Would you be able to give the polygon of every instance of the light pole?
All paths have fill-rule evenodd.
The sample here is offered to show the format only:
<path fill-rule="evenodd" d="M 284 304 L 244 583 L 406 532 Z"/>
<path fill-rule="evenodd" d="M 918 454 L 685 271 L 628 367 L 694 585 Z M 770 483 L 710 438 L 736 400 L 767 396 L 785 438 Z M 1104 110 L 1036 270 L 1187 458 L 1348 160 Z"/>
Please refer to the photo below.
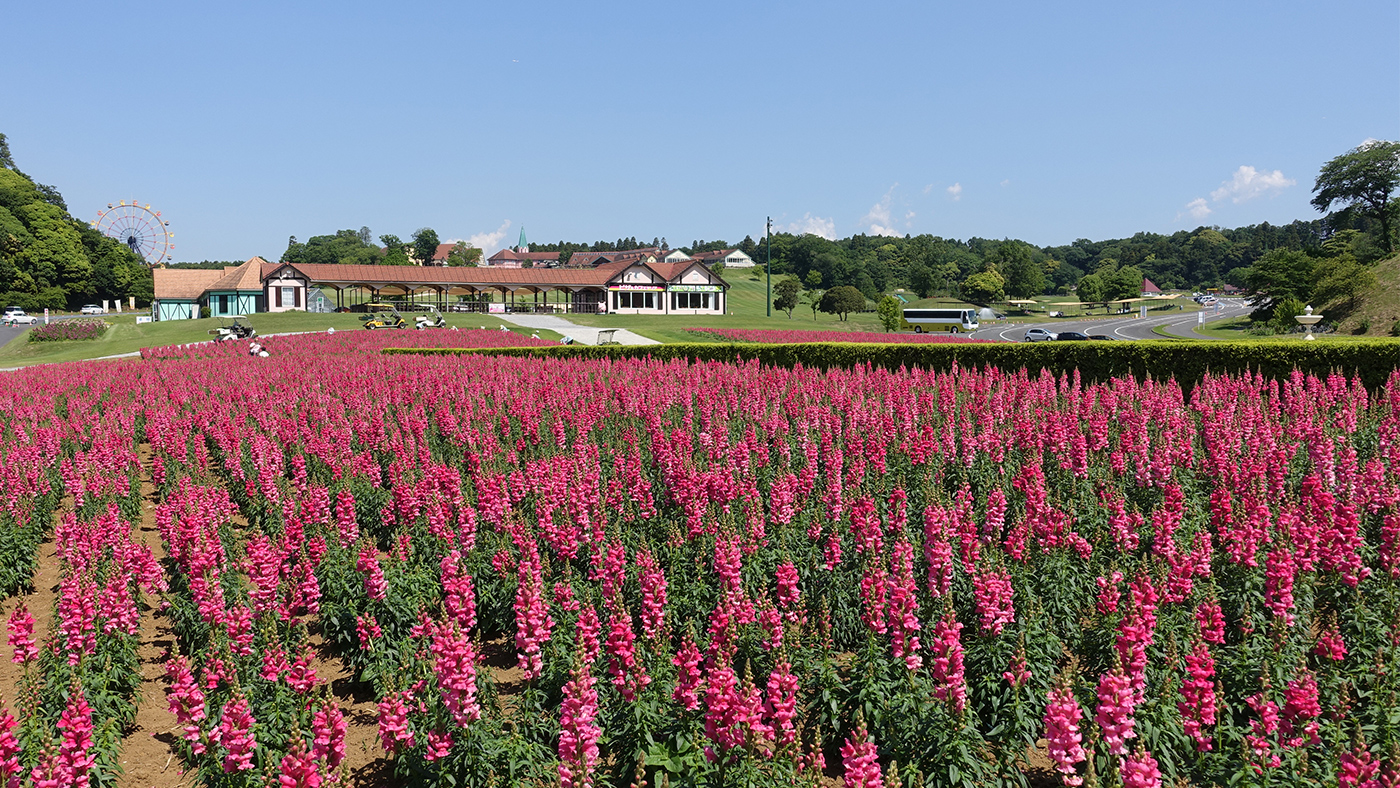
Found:
<path fill-rule="evenodd" d="M 771 309 L 772 305 L 771 294 L 771 217 L 767 217 L 766 226 L 766 278 L 767 282 L 766 287 L 767 292 L 766 301 L 766 312 L 768 317 L 771 317 Z"/>

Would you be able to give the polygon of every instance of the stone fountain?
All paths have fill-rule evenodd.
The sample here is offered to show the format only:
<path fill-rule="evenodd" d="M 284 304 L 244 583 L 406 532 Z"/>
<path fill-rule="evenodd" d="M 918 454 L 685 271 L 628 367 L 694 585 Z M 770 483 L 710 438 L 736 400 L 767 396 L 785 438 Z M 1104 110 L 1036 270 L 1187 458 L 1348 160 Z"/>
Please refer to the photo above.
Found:
<path fill-rule="evenodd" d="M 1323 318 L 1323 315 L 1313 315 L 1313 307 L 1310 305 L 1305 308 L 1305 314 L 1295 316 L 1296 321 L 1307 328 L 1307 332 L 1303 340 L 1311 341 L 1315 339 L 1312 333 L 1312 327 Z"/>

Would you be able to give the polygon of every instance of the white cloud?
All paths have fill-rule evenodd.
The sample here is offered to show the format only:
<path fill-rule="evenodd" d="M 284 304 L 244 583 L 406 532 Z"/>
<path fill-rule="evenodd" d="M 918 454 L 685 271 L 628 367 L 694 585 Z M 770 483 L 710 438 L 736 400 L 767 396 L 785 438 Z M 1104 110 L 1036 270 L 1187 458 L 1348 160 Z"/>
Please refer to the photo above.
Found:
<path fill-rule="evenodd" d="M 859 220 L 859 224 L 869 226 L 870 235 L 883 236 L 896 236 L 901 234 L 892 228 L 891 211 L 892 196 L 899 183 L 894 183 L 880 201 L 873 206 L 868 213 Z"/>
<path fill-rule="evenodd" d="M 813 217 L 810 213 L 805 213 L 801 219 L 777 229 L 798 235 L 809 234 L 818 236 L 828 240 L 836 240 L 834 218 Z"/>
<path fill-rule="evenodd" d="M 1008 186 L 1011 182 L 1009 179 L 1005 179 L 999 183 L 1003 187 L 1004 187 Z"/>
<path fill-rule="evenodd" d="M 502 248 L 502 242 L 505 238 L 508 230 L 512 223 L 508 218 L 494 231 L 474 234 L 467 239 L 468 243 L 472 246 L 482 249 L 485 257 Z"/>
<path fill-rule="evenodd" d="M 934 188 L 934 184 L 929 184 L 923 187 L 922 193 L 925 195 L 929 194 Z"/>
<path fill-rule="evenodd" d="M 1245 202 L 1267 193 L 1276 192 L 1295 184 L 1295 180 L 1285 177 L 1281 171 L 1263 172 L 1256 170 L 1253 166 L 1242 165 L 1235 172 L 1232 179 L 1222 183 L 1221 187 L 1211 192 L 1211 199 L 1216 202 L 1229 198 L 1235 203 Z"/>
<path fill-rule="evenodd" d="M 1186 205 L 1183 212 L 1177 214 L 1177 219 L 1180 220 L 1183 216 L 1188 215 L 1197 221 L 1202 220 L 1207 216 L 1212 213 L 1212 209 L 1207 205 L 1205 198 L 1196 198 Z"/>
<path fill-rule="evenodd" d="M 960 201 L 963 188 L 959 181 L 946 189 L 947 192 L 953 201 Z"/>

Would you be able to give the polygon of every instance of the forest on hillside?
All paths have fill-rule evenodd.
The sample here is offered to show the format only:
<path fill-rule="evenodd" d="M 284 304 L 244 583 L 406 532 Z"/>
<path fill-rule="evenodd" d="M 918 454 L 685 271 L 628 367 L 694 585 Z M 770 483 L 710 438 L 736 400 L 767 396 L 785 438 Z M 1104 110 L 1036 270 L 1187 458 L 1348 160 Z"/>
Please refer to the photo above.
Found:
<path fill-rule="evenodd" d="M 4 134 L 0 134 L 0 301 L 30 310 L 75 308 L 89 301 L 134 297 L 139 306 L 148 306 L 153 295 L 151 271 L 127 246 L 96 231 L 86 222 L 72 217 L 58 189 L 34 181 L 15 166 Z"/>

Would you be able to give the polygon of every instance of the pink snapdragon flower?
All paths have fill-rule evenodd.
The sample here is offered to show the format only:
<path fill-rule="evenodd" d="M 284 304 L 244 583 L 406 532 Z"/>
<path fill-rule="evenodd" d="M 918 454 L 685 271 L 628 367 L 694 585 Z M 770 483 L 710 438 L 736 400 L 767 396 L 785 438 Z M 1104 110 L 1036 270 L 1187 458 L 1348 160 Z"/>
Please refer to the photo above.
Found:
<path fill-rule="evenodd" d="M 254 766 L 252 761 L 256 743 L 253 731 L 256 722 L 250 710 L 250 704 L 240 693 L 225 705 L 218 731 L 219 740 L 226 751 L 223 761 L 223 772 L 228 773 L 251 770 Z"/>
<path fill-rule="evenodd" d="M 861 719 L 856 730 L 848 737 L 840 749 L 843 763 L 843 783 L 846 788 L 884 788 L 881 768 L 878 759 L 878 749 L 868 733 L 863 719 Z"/>
<path fill-rule="evenodd" d="M 562 788 L 592 788 L 594 771 L 600 759 L 598 743 L 602 732 L 596 721 L 598 710 L 598 695 L 594 687 L 595 681 L 585 664 L 575 668 L 572 679 L 563 687 L 564 698 L 560 708 L 560 733 L 557 750 L 560 761 L 558 772 Z"/>
<path fill-rule="evenodd" d="M 1205 729 L 1216 725 L 1216 703 L 1214 677 L 1215 669 L 1213 658 L 1205 642 L 1198 642 L 1192 652 L 1185 656 L 1187 675 L 1181 688 L 1182 700 L 1177 704 L 1185 731 L 1195 741 L 1198 752 L 1206 752 L 1212 749 L 1212 738 Z"/>
<path fill-rule="evenodd" d="M 1087 756 L 1082 744 L 1082 737 L 1078 725 L 1083 713 L 1070 688 L 1061 686 L 1049 692 L 1044 721 L 1046 728 L 1045 737 L 1049 744 L 1049 756 L 1055 762 L 1057 771 L 1061 773 L 1065 784 L 1069 786 L 1081 786 L 1084 780 L 1077 773 L 1076 764 L 1085 761 Z"/>
<path fill-rule="evenodd" d="M 1097 691 L 1098 703 L 1095 720 L 1102 732 L 1103 739 L 1111 755 L 1127 755 L 1126 740 L 1135 738 L 1133 713 L 1135 705 L 1135 698 L 1130 679 L 1119 666 L 1112 671 L 1101 675 Z"/>
<path fill-rule="evenodd" d="M 34 637 L 35 622 L 22 599 L 12 612 L 8 620 L 8 644 L 16 650 L 12 658 L 13 663 L 25 664 L 37 658 L 39 653 Z"/>

